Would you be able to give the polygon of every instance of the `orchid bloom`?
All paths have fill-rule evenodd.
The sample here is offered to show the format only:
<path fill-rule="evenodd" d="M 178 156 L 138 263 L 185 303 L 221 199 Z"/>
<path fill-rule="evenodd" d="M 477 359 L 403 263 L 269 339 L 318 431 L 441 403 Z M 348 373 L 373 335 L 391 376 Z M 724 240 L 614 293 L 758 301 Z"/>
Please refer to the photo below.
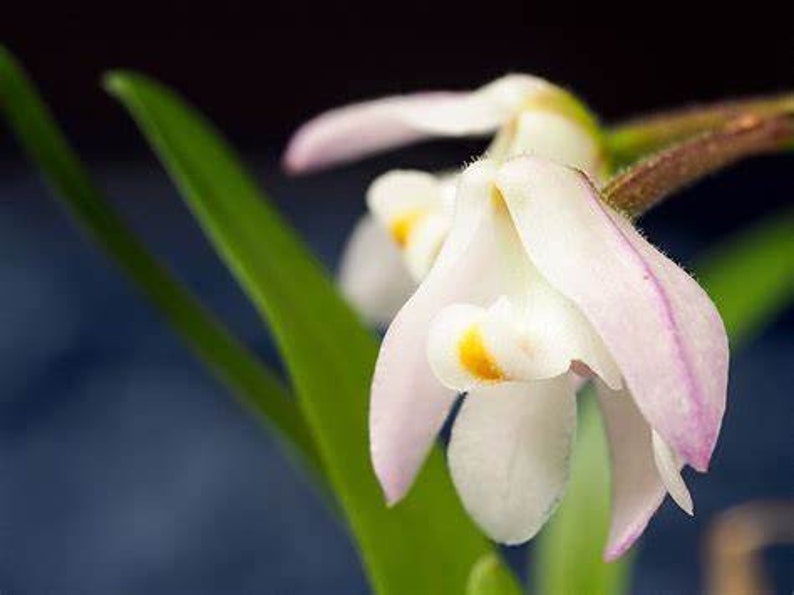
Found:
<path fill-rule="evenodd" d="M 597 123 L 587 110 L 569 93 L 541 79 L 525 75 L 507 75 L 471 92 L 421 93 L 366 102 L 330 111 L 305 124 L 294 136 L 284 158 L 286 169 L 297 173 L 324 167 L 427 138 L 496 135 L 487 152 L 489 158 L 500 161 L 524 153 L 542 156 L 585 171 L 596 180 L 606 174 L 605 153 Z M 344 254 L 340 270 L 340 285 L 353 304 L 373 323 L 387 324 L 430 269 L 449 230 L 458 176 L 454 174 L 433 175 L 415 171 L 393 171 L 375 180 L 368 192 L 368 206 L 373 216 L 365 216 L 355 228 Z"/>
<path fill-rule="evenodd" d="M 627 218 L 604 203 L 593 183 L 580 171 L 537 156 L 520 156 L 506 161 L 482 160 L 468 167 L 460 176 L 449 235 L 428 275 L 391 323 L 382 345 L 372 385 L 370 420 L 372 460 L 387 500 L 392 505 L 405 496 L 459 393 L 466 395 L 452 428 L 448 457 L 452 478 L 466 510 L 493 540 L 511 545 L 534 537 L 555 508 L 566 487 L 576 424 L 576 387 L 586 378 L 595 382 L 609 440 L 612 463 L 612 521 L 605 557 L 612 560 L 625 552 L 640 535 L 667 493 L 691 515 L 693 502 L 680 473 L 685 464 L 705 473 L 715 445 L 725 406 L 729 349 L 723 323 L 708 296 L 688 274 L 648 243 Z"/>

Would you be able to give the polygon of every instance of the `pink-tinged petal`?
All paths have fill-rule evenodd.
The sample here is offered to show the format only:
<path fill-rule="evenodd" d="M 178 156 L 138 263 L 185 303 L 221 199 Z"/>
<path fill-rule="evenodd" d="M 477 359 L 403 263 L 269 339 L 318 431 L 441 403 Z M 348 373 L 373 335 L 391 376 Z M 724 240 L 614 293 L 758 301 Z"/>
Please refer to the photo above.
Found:
<path fill-rule="evenodd" d="M 419 93 L 402 97 L 386 98 L 358 103 L 331 110 L 313 118 L 300 127 L 290 140 L 283 158 L 283 166 L 288 172 L 296 174 L 317 170 L 344 163 L 369 155 L 416 142 L 428 136 L 427 132 L 406 121 L 403 114 L 419 107 L 426 109 L 435 106 L 442 108 L 465 94 L 440 92 L 436 93 Z"/>
<path fill-rule="evenodd" d="M 626 552 L 643 533 L 649 521 L 664 499 L 666 490 L 656 467 L 652 445 L 652 430 L 636 406 L 631 396 L 625 391 L 612 391 L 601 382 L 596 380 L 600 407 L 604 417 L 612 465 L 612 517 L 608 541 L 604 555 L 607 561 L 615 560 Z"/>
<path fill-rule="evenodd" d="M 402 306 L 416 289 L 416 283 L 409 273 L 396 246 L 381 225 L 368 215 L 360 220 L 350 237 L 341 259 L 338 280 L 344 294 L 366 321 L 373 325 L 384 326 L 388 325 Z"/>
<path fill-rule="evenodd" d="M 712 301 L 689 275 L 649 244 L 626 219 L 605 205 L 583 173 L 533 157 L 519 157 L 505 164 L 496 178 L 529 256 L 547 280 L 580 308 L 608 347 L 643 415 L 671 448 L 694 468 L 705 472 L 716 442 L 725 406 L 728 365 L 728 344 L 724 326 Z"/>
<path fill-rule="evenodd" d="M 576 401 L 569 378 L 566 374 L 552 379 L 521 383 L 508 383 L 478 388 L 469 393 L 453 426 L 448 455 L 450 471 L 465 508 L 485 533 L 497 542 L 513 545 L 527 541 L 537 533 L 555 509 L 563 493 L 569 477 L 569 464 L 576 426 Z"/>
<path fill-rule="evenodd" d="M 486 135 L 494 131 L 531 95 L 548 87 L 546 81 L 523 75 L 508 75 L 472 92 L 425 92 L 361 102 L 332 110 L 318 116 L 303 125 L 291 139 L 283 159 L 284 167 L 292 173 L 302 173 L 357 159 L 368 155 L 433 137 L 450 137 Z"/>
<path fill-rule="evenodd" d="M 442 385 L 435 377 L 430 367 L 425 350 L 428 332 L 432 320 L 443 307 L 458 300 L 465 301 L 482 288 L 479 283 L 493 267 L 492 231 L 486 216 L 489 202 L 484 199 L 495 167 L 489 164 L 476 164 L 462 176 L 455 217 L 457 222 L 434 266 L 425 280 L 396 316 L 383 340 L 373 379 L 370 409 L 370 442 L 373 465 L 388 503 L 392 504 L 401 499 L 410 487 L 456 397 L 456 393 Z"/>

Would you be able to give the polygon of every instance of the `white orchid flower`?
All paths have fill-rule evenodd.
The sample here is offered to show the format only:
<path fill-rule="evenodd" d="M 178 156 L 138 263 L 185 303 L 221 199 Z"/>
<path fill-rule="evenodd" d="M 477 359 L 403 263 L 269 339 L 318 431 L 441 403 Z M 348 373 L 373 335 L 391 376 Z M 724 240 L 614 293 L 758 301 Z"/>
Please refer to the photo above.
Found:
<path fill-rule="evenodd" d="M 592 182 L 578 170 L 535 156 L 522 156 L 505 161 L 483 159 L 461 173 L 449 235 L 428 275 L 392 322 L 383 341 L 372 385 L 370 420 L 372 461 L 388 502 L 393 505 L 406 494 L 460 392 L 467 396 L 453 424 L 448 460 L 454 482 L 467 511 L 492 539 L 512 545 L 532 538 L 552 513 L 565 490 L 576 423 L 575 387 L 584 378 L 593 378 L 606 422 L 612 461 L 613 513 L 606 559 L 618 558 L 637 539 L 668 492 L 685 511 L 692 513 L 692 500 L 680 473 L 683 464 L 705 473 L 718 436 L 726 399 L 728 348 L 724 325 L 708 296 L 690 276 L 646 241 L 627 219 L 604 203 Z"/>
<path fill-rule="evenodd" d="M 284 158 L 287 170 L 299 173 L 343 162 L 426 138 L 496 135 L 487 153 L 489 158 L 499 160 L 526 153 L 542 156 L 585 171 L 595 179 L 600 179 L 606 172 L 605 152 L 597 123 L 585 108 L 567 92 L 541 79 L 525 75 L 507 75 L 472 92 L 421 93 L 366 102 L 330 111 L 305 124 L 293 137 Z M 378 178 L 368 190 L 368 205 L 372 215 L 363 218 L 355 230 L 343 255 L 340 273 L 340 283 L 346 295 L 371 322 L 387 324 L 430 269 L 449 229 L 457 181 L 457 174 L 434 175 L 413 171 L 394 171 Z"/>

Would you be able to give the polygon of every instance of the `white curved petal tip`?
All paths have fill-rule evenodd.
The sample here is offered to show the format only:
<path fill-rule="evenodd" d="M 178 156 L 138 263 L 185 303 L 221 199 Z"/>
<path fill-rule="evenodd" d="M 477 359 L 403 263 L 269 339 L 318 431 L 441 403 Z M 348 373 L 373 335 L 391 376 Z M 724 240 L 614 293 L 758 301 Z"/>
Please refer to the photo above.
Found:
<path fill-rule="evenodd" d="M 616 562 L 632 547 L 639 537 L 645 530 L 645 526 L 644 526 L 636 532 L 638 533 L 627 536 L 624 541 L 614 544 L 608 546 L 603 555 L 603 560 L 608 563 Z"/>
<path fill-rule="evenodd" d="M 679 507 L 690 516 L 694 516 L 694 507 L 691 495 L 680 473 L 681 465 L 679 458 L 657 433 L 653 430 L 652 435 L 653 454 L 656 466 L 667 491 Z"/>
<path fill-rule="evenodd" d="M 305 161 L 289 154 L 289 152 L 285 152 L 285 153 L 281 160 L 281 167 L 282 171 L 291 176 L 298 176 L 305 172 L 309 169 Z"/>
<path fill-rule="evenodd" d="M 408 491 L 408 487 L 404 487 L 391 483 L 387 483 L 381 482 L 381 486 L 383 494 L 384 502 L 387 508 L 393 508 L 404 499 Z"/>

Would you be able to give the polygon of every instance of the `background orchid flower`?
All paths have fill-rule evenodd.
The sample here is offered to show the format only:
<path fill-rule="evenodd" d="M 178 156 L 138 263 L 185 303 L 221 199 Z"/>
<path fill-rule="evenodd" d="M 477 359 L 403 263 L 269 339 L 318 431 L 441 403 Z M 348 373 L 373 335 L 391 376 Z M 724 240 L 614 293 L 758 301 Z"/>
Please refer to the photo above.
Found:
<path fill-rule="evenodd" d="M 536 154 L 586 171 L 595 179 L 600 179 L 607 171 L 606 154 L 598 124 L 588 110 L 568 92 L 539 78 L 526 75 L 507 75 L 471 92 L 420 93 L 365 102 L 330 111 L 308 122 L 294 136 L 284 156 L 285 167 L 291 172 L 300 173 L 343 162 L 426 138 L 496 135 L 486 154 L 492 159 L 499 160 L 525 153 Z M 430 268 L 449 229 L 457 179 L 457 174 L 435 175 L 412 171 L 393 171 L 376 180 L 368 191 L 368 206 L 374 218 L 366 215 L 354 230 L 341 261 L 340 283 L 347 296 L 369 320 L 381 324 L 388 323 Z"/>
<path fill-rule="evenodd" d="M 373 380 L 370 417 L 372 463 L 390 504 L 404 497 L 458 394 L 467 394 L 453 427 L 448 456 L 452 477 L 466 509 L 487 534 L 499 542 L 513 544 L 529 540 L 551 515 L 565 488 L 576 421 L 576 378 L 594 378 L 606 421 L 613 465 L 613 516 L 606 558 L 617 558 L 637 539 L 667 492 L 690 514 L 693 503 L 679 472 L 684 464 L 706 471 L 719 432 L 727 388 L 728 350 L 725 328 L 712 302 L 695 281 L 642 237 L 628 219 L 605 204 L 591 181 L 579 171 L 540 157 L 522 156 L 503 163 L 489 159 L 473 164 L 461 176 L 450 234 L 431 272 L 394 319 L 384 339 Z"/>

